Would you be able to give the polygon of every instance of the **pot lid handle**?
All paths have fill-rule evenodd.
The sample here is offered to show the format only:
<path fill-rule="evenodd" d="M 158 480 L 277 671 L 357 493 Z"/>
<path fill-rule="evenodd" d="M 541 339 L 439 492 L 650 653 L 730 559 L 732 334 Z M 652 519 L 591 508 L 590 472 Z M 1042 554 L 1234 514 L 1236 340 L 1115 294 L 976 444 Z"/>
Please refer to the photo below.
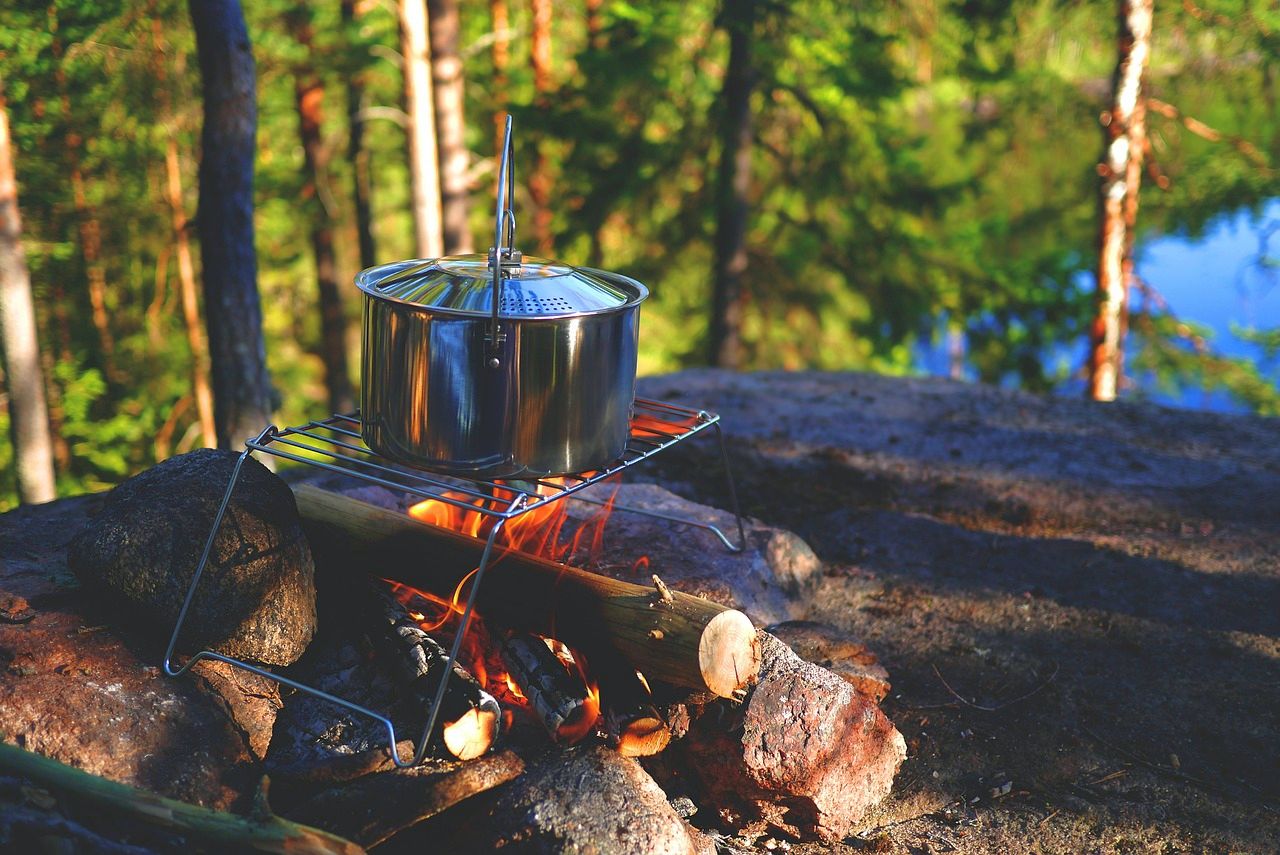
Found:
<path fill-rule="evenodd" d="M 500 353 L 506 338 L 499 317 L 504 269 L 519 266 L 522 260 L 521 253 L 514 248 L 516 222 L 513 209 L 514 201 L 514 173 L 512 161 L 512 116 L 508 114 L 505 120 L 504 136 L 499 166 L 495 216 L 495 241 L 489 252 L 488 261 L 492 276 L 490 329 L 486 337 L 489 346 L 488 365 L 495 369 L 501 366 Z"/>

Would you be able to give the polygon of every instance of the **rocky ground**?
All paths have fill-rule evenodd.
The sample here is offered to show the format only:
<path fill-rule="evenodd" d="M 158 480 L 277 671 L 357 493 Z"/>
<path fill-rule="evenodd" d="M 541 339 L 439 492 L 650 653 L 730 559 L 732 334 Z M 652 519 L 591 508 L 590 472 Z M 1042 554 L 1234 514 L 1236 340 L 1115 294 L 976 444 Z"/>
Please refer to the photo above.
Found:
<path fill-rule="evenodd" d="M 798 533 L 815 549 L 822 567 L 786 533 L 752 527 L 753 543 L 783 585 L 767 585 L 761 557 L 733 593 L 757 619 L 806 618 L 832 623 L 866 643 L 887 668 L 893 687 L 882 706 L 907 740 L 908 754 L 892 793 L 842 845 L 801 845 L 780 837 L 720 838 L 721 848 L 821 852 L 1272 852 L 1280 848 L 1280 425 L 1277 420 L 1191 413 L 1127 404 L 1102 406 L 935 380 L 848 374 L 735 374 L 694 371 L 641 381 L 641 394 L 706 408 L 722 414 L 744 511 L 766 524 Z M 0 516 L 0 737 L 115 779 L 218 807 L 243 801 L 259 752 L 242 716 L 227 722 L 215 672 L 191 681 L 170 681 L 155 668 L 156 645 L 133 637 L 106 606 L 77 591 L 66 570 L 66 544 L 101 498 L 88 496 Z M 646 568 L 714 595 L 724 553 L 710 534 L 635 520 L 611 527 L 625 568 L 639 551 L 666 556 L 667 566 Z M 703 438 L 682 444 L 633 473 L 720 509 L 729 505 L 714 443 Z M 633 500 L 671 504 L 665 493 L 638 484 L 624 491 Z M 715 832 L 716 817 L 703 810 L 692 820 Z"/>
<path fill-rule="evenodd" d="M 849 374 L 733 374 L 692 371 L 642 381 L 640 394 L 706 408 L 723 415 L 745 512 L 801 534 L 825 562 L 825 575 L 806 615 L 850 630 L 878 653 L 894 684 L 884 708 L 908 740 L 908 756 L 891 796 L 844 845 L 824 852 L 1272 852 L 1280 843 L 1280 422 L 1262 418 L 1191 413 L 1138 404 L 1098 405 L 942 381 Z M 686 495 L 724 508 L 726 499 L 712 443 L 697 441 L 673 451 L 643 473 Z"/>

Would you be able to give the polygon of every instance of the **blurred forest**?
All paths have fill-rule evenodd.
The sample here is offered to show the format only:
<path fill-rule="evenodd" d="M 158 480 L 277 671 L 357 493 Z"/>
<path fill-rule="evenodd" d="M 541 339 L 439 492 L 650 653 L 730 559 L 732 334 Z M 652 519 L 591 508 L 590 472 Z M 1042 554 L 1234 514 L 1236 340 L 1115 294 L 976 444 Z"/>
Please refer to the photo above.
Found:
<path fill-rule="evenodd" d="M 1081 369 L 1053 354 L 1086 338 L 1095 307 L 1091 272 L 1097 257 L 1100 127 L 1116 62 L 1116 6 L 1099 0 L 905 0 L 883 3 L 750 2 L 750 77 L 746 264 L 741 274 L 741 367 L 913 372 L 920 343 L 944 336 L 963 343 L 967 368 L 982 380 L 1048 392 L 1073 380 Z M 55 446 L 59 494 L 100 488 L 209 438 L 198 404 L 201 338 L 192 334 L 183 270 L 196 204 L 202 91 L 188 6 L 174 0 L 70 0 L 54 4 L 12 0 L 0 12 L 0 58 Z M 479 250 L 491 243 L 496 116 L 508 110 L 516 117 L 517 213 L 525 252 L 626 272 L 653 289 L 643 312 L 640 371 L 655 373 L 708 362 L 717 218 L 717 177 L 729 116 L 725 94 L 736 2 L 459 0 L 457 49 L 463 77 L 463 182 L 443 189 L 471 199 L 462 230 Z M 357 384 L 360 304 L 351 278 L 364 264 L 416 256 L 399 13 L 395 0 L 259 1 L 243 4 L 257 70 L 256 247 L 267 355 L 281 425 L 327 413 L 333 394 L 325 375 L 317 242 L 328 232 L 350 385 Z M 1150 144 L 1137 230 L 1201 232 L 1218 214 L 1280 196 L 1280 119 L 1277 109 L 1280 14 L 1270 0 L 1187 0 L 1157 4 L 1147 91 L 1171 110 L 1147 113 Z M 1228 358 L 1158 299 L 1159 282 L 1135 299 L 1130 331 L 1142 340 L 1134 367 L 1166 383 L 1224 388 L 1260 412 L 1280 413 L 1276 365 Z M 0 507 L 16 500 L 11 448 L 0 442 Z M 1276 330 L 1250 332 L 1276 356 Z"/>

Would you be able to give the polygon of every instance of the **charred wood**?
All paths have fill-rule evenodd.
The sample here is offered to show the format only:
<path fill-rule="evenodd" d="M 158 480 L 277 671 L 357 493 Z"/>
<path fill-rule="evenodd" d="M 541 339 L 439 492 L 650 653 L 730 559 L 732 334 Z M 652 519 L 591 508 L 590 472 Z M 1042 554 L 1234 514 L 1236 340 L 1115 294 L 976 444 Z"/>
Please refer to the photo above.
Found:
<path fill-rule="evenodd" d="M 581 674 L 571 669 L 550 648 L 547 642 L 538 636 L 522 634 L 513 636 L 503 644 L 502 657 L 509 673 L 529 702 L 537 717 L 556 743 L 575 744 L 589 733 L 600 709 Z"/>
<path fill-rule="evenodd" d="M 451 764 L 445 768 L 431 764 L 368 776 L 352 783 L 325 791 L 300 806 L 294 814 L 296 818 L 371 847 L 424 820 L 441 813 L 466 799 L 511 781 L 524 771 L 524 762 L 509 750 L 463 764 Z"/>
<path fill-rule="evenodd" d="M 456 661 L 448 668 L 448 652 L 420 626 L 418 622 L 394 596 L 384 591 L 378 591 L 373 595 L 382 631 L 378 636 L 403 681 L 409 702 L 421 708 L 425 716 L 434 702 L 442 680 L 448 680 L 437 722 L 437 735 L 450 755 L 463 760 L 473 759 L 487 753 L 498 736 L 502 720 L 502 712 L 495 698 L 483 689 L 474 676 Z"/>

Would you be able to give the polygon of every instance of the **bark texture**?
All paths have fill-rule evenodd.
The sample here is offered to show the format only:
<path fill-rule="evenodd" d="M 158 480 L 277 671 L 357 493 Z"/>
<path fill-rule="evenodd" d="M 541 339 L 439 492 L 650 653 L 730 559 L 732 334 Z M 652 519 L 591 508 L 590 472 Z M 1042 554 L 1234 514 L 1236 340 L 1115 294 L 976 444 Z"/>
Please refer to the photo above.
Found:
<path fill-rule="evenodd" d="M 221 448 L 235 447 L 271 422 L 273 394 L 266 363 L 254 244 L 253 201 L 255 139 L 257 122 L 255 68 L 243 14 L 238 0 L 189 0 L 188 5 L 196 37 L 204 100 L 204 116 L 199 182 L 198 232 L 200 237 L 206 315 L 209 337 L 218 443 Z"/>
<path fill-rule="evenodd" d="M 328 163 L 328 153 L 322 141 L 324 86 L 312 62 L 313 34 L 308 11 L 298 10 L 294 18 L 292 30 L 295 38 L 308 54 L 308 65 L 295 73 L 295 101 L 298 114 L 300 139 L 304 153 L 305 173 L 302 196 L 309 210 L 311 222 L 310 235 L 316 272 L 321 323 L 321 342 L 320 353 L 324 366 L 329 412 L 345 413 L 355 408 L 346 343 L 347 327 L 341 292 L 338 284 L 333 232 L 329 211 L 320 196 L 319 190 Z"/>
<path fill-rule="evenodd" d="M 474 245 L 468 222 L 469 216 L 468 157 L 465 136 L 463 64 L 459 54 L 460 20 L 457 0 L 428 0 L 431 60 L 435 119 L 438 138 L 438 164 L 440 176 L 443 246 L 445 254 L 461 254 L 474 252 Z"/>
<path fill-rule="evenodd" d="M 717 181 L 717 222 L 710 335 L 710 362 L 719 367 L 738 369 L 742 363 L 741 326 L 742 322 L 743 276 L 747 266 L 746 236 L 752 139 L 750 101 L 755 75 L 752 62 L 752 38 L 757 13 L 756 0 L 727 0 L 721 12 L 721 23 L 729 33 L 730 55 L 721 95 L 724 113 L 721 129 L 721 152 Z"/>
<path fill-rule="evenodd" d="M 1114 401 L 1122 374 L 1124 337 L 1126 333 L 1129 289 L 1133 274 L 1132 249 L 1146 136 L 1143 80 L 1149 62 L 1154 0 L 1118 0 L 1119 33 L 1118 59 L 1114 77 L 1112 105 L 1103 118 L 1105 144 L 1103 158 L 1097 169 L 1101 175 L 1099 253 L 1097 276 L 1097 312 L 1092 326 L 1088 392 L 1095 401 Z"/>
<path fill-rule="evenodd" d="M 433 259 L 443 255 L 443 243 L 439 176 L 429 38 L 429 27 L 426 0 L 400 0 L 399 8 L 404 78 L 404 92 L 408 125 L 412 207 L 415 229 L 416 251 L 419 257 Z"/>
<path fill-rule="evenodd" d="M 10 436 L 13 443 L 19 500 L 24 503 L 46 503 L 56 497 L 52 444 L 29 272 L 21 239 L 22 231 L 13 154 L 3 84 L 0 80 L 0 346 L 4 359 L 4 373 L 9 400 Z"/>

